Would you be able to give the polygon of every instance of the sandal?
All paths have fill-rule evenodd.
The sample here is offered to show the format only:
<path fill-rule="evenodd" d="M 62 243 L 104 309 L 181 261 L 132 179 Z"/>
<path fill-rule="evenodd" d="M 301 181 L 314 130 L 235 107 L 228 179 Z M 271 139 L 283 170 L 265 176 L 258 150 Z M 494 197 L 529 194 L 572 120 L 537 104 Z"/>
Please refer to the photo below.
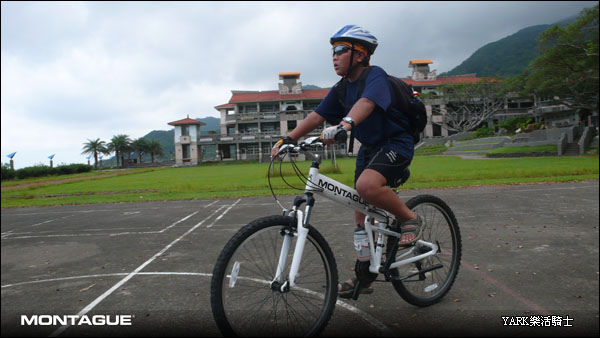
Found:
<path fill-rule="evenodd" d="M 422 218 L 418 215 L 417 218 L 403 222 L 399 225 L 401 235 L 399 243 L 401 245 L 409 245 L 419 240 L 421 237 L 424 226 Z M 406 238 L 410 234 L 414 234 L 414 238 L 410 240 Z"/>
<path fill-rule="evenodd" d="M 341 284 L 338 284 L 338 297 L 340 298 L 349 299 L 352 297 L 356 283 L 358 280 L 355 278 L 352 279 Z M 360 288 L 360 294 L 370 294 L 374 292 L 374 289 L 370 287 L 370 284 L 365 286 Z"/>

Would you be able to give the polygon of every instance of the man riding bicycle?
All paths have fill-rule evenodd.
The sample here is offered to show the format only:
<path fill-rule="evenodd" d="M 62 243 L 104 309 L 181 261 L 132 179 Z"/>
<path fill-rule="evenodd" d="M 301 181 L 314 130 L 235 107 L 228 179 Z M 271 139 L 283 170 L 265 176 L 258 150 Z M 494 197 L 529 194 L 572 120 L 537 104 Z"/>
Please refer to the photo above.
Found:
<path fill-rule="evenodd" d="M 321 137 L 328 144 L 334 143 L 337 135 L 352 131 L 361 144 L 356 161 L 355 180 L 355 188 L 364 200 L 374 206 L 395 214 L 401 235 L 400 244 L 405 245 L 411 244 L 421 237 L 422 220 L 398 198 L 390 186 L 397 186 L 403 175 L 403 171 L 410 165 L 414 152 L 414 142 L 412 136 L 405 127 L 386 118 L 385 111 L 398 109 L 392 103 L 393 99 L 387 75 L 382 68 L 370 65 L 370 58 L 378 44 L 376 37 L 362 27 L 347 24 L 330 37 L 333 51 L 333 64 L 336 74 L 344 78 L 346 85 L 345 98 L 339 98 L 335 85 L 316 109 L 312 112 L 284 139 L 277 142 L 272 151 L 272 156 L 276 156 L 281 145 L 296 141 L 326 121 L 334 126 L 324 129 Z M 350 299 L 357 279 L 344 282 L 339 288 L 339 297 Z M 364 214 L 355 211 L 356 231 L 364 231 Z M 361 96 L 357 97 L 359 90 L 359 77 L 370 67 Z M 364 285 L 360 293 L 372 293 L 370 285 Z M 403 116 L 402 112 L 392 111 L 397 116 Z"/>

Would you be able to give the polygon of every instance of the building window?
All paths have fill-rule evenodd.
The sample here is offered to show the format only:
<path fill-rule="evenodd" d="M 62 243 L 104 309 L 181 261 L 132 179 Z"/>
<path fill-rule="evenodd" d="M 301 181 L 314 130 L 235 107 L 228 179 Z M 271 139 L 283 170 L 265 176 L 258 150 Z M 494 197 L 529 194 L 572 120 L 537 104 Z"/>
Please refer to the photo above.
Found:
<path fill-rule="evenodd" d="M 435 137 L 438 136 L 442 136 L 442 129 L 440 125 L 438 124 L 434 123 L 432 124 L 433 130 L 433 135 L 431 135 Z"/>
<path fill-rule="evenodd" d="M 280 124 L 278 123 L 263 123 L 262 122 L 261 127 L 263 133 L 275 134 L 279 134 L 279 130 Z"/>
<path fill-rule="evenodd" d="M 288 131 L 290 131 L 296 128 L 297 124 L 297 121 L 295 120 L 288 120 L 287 123 Z"/>
<path fill-rule="evenodd" d="M 257 111 L 257 106 L 255 105 L 246 105 L 244 106 L 243 107 L 243 113 L 256 113 Z"/>
<path fill-rule="evenodd" d="M 304 103 L 305 109 L 306 110 L 313 111 L 317 108 L 320 103 L 320 101 L 309 101 Z"/>
<path fill-rule="evenodd" d="M 279 105 L 273 104 L 261 104 L 261 112 L 274 112 L 279 111 Z"/>
<path fill-rule="evenodd" d="M 238 128 L 240 134 L 254 134 L 259 132 L 257 123 L 253 123 L 251 124 L 239 124 Z"/>
<path fill-rule="evenodd" d="M 189 126 L 185 125 L 184 125 L 182 126 L 181 127 L 181 135 L 184 136 L 189 136 Z"/>

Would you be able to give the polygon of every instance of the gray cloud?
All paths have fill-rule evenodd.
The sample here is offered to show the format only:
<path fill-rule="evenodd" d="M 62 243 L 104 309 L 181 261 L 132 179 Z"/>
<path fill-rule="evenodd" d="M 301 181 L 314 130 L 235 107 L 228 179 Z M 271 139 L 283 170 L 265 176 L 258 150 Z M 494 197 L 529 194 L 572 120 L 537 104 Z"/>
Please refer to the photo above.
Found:
<path fill-rule="evenodd" d="M 166 123 L 189 115 L 194 117 L 217 116 L 214 106 L 228 102 L 232 90 L 268 90 L 276 88 L 280 71 L 301 71 L 303 83 L 329 87 L 338 80 L 332 69 L 328 38 L 338 28 L 349 23 L 359 24 L 372 31 L 380 39 L 380 46 L 371 61 L 394 75 L 409 76 L 408 61 L 414 58 L 431 58 L 438 73 L 450 70 L 462 62 L 480 47 L 531 25 L 548 24 L 579 13 L 582 8 L 594 6 L 595 2 L 550 2 L 267 2 L 263 3 L 221 2 L 2 2 L 1 18 L 2 88 L 2 156 L 18 150 L 17 164 L 23 166 L 46 160 L 39 153 L 64 151 L 56 157 L 68 162 L 82 162 L 81 146 L 88 138 L 109 140 L 114 134 L 125 133 L 136 139 L 155 129 L 169 129 Z M 23 129 L 28 131 L 27 141 L 23 141 Z"/>

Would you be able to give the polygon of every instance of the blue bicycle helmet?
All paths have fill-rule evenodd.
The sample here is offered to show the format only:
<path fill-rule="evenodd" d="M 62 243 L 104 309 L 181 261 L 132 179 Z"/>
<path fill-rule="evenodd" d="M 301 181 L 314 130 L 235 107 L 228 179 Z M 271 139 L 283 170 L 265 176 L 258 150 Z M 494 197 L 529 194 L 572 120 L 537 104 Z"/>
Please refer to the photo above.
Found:
<path fill-rule="evenodd" d="M 330 43 L 332 44 L 339 41 L 344 41 L 352 43 L 356 43 L 361 45 L 365 47 L 370 55 L 372 55 L 377 47 L 378 43 L 377 38 L 373 35 L 367 30 L 359 26 L 355 25 L 346 25 L 333 34 L 330 39 Z"/>

